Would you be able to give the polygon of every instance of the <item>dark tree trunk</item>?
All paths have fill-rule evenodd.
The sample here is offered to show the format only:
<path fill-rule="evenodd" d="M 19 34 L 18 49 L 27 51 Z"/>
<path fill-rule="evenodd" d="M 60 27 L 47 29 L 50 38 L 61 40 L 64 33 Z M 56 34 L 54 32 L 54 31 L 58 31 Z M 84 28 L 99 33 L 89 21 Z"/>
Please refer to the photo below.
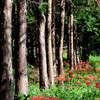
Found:
<path fill-rule="evenodd" d="M 52 3 L 52 48 L 53 62 L 54 74 L 54 78 L 56 81 L 56 75 L 57 77 L 56 72 L 56 51 L 54 50 L 56 50 L 55 46 L 56 48 L 55 41 L 55 0 L 53 0 Z"/>
<path fill-rule="evenodd" d="M 54 84 L 54 79 L 53 66 L 52 52 L 52 46 L 51 33 L 51 24 L 52 18 L 51 20 L 52 16 L 52 0 L 48 0 L 49 5 L 48 6 L 48 11 L 47 24 L 47 29 L 48 33 L 47 40 L 47 47 L 48 61 L 48 68 L 49 72 L 48 70 L 49 74 L 49 80 L 50 84 Z"/>
<path fill-rule="evenodd" d="M 67 61 L 68 59 L 70 63 L 70 36 L 71 38 L 70 33 L 71 29 L 70 31 L 71 27 L 71 4 L 69 0 L 67 1 L 68 9 L 68 44 L 67 57 Z"/>
<path fill-rule="evenodd" d="M 75 50 L 76 60 L 76 64 L 78 64 L 80 60 L 79 57 L 79 52 L 78 39 L 79 38 L 78 35 L 77 28 L 77 24 L 75 22 L 74 26 L 74 30 L 75 38 L 75 44 L 74 42 L 75 46 Z"/>
<path fill-rule="evenodd" d="M 26 95 L 27 95 L 28 91 L 28 81 L 27 72 L 27 68 L 26 53 L 26 30 L 27 26 L 26 19 L 26 0 L 19 0 L 17 1 L 18 7 L 17 5 L 18 9 L 17 7 L 18 11 L 18 54 L 17 61 L 18 65 L 17 63 L 16 73 L 17 77 L 16 78 L 16 85 L 15 89 L 16 87 L 16 93 L 18 94 L 21 90 L 23 94 Z"/>
<path fill-rule="evenodd" d="M 63 74 L 64 74 L 63 61 L 63 46 L 64 32 L 64 28 L 65 14 L 65 0 L 60 0 L 60 26 L 61 24 L 60 29 L 59 43 L 59 54 L 58 59 L 59 57 L 58 62 L 58 69 L 59 67 L 58 71 L 58 75 Z M 62 84 L 63 86 L 63 81 Z"/>
<path fill-rule="evenodd" d="M 68 55 L 70 65 L 70 69 L 73 69 L 74 65 L 73 67 L 74 63 L 73 56 L 74 55 L 73 52 L 74 54 L 73 49 L 74 49 L 73 46 L 73 7 L 71 3 L 71 0 L 68 0 L 68 10 L 69 8 L 68 17 L 68 27 L 69 41 L 69 46 L 68 49 L 69 47 L 68 52 L 69 57 Z"/>
<path fill-rule="evenodd" d="M 3 21 L 3 25 L 2 36 L 3 34 L 2 39 L 2 65 L 0 67 L 0 99 L 3 100 L 13 100 L 13 81 L 12 66 L 12 47 L 11 49 L 12 45 L 11 47 L 12 42 L 11 44 L 12 29 L 12 0 L 2 0 L 3 8 L 3 17 L 2 15 Z"/>

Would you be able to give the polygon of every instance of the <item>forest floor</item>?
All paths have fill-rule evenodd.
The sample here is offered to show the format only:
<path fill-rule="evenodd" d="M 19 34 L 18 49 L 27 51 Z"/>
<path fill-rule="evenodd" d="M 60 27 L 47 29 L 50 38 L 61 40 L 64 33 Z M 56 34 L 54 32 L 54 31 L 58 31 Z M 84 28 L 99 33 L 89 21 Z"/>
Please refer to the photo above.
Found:
<path fill-rule="evenodd" d="M 39 89 L 39 67 L 38 69 L 37 64 L 33 66 L 33 65 L 28 64 L 28 69 L 29 87 L 29 97 L 28 95 L 27 100 L 59 100 L 100 100 L 100 56 L 89 56 L 89 62 L 84 62 L 81 60 L 78 65 L 74 66 L 75 68 L 75 70 L 71 71 L 69 71 L 69 64 L 66 60 L 67 55 L 64 55 L 64 75 L 59 76 L 58 75 L 57 80 L 62 81 L 64 81 L 64 86 L 60 86 L 58 83 L 58 81 L 55 82 L 55 85 L 51 86 L 51 88 L 50 89 L 42 90 Z M 20 95 L 20 100 L 24 100 L 25 98 L 24 96 Z"/>

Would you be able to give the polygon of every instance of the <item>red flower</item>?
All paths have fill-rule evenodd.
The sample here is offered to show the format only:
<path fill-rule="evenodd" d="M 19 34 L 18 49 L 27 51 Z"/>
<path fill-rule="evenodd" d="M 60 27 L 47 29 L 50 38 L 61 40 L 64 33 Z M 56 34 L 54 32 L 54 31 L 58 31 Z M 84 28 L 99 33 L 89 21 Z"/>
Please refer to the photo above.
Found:
<path fill-rule="evenodd" d="M 96 67 L 96 71 L 100 71 L 100 67 Z"/>
<path fill-rule="evenodd" d="M 46 99 L 46 96 L 40 95 L 42 96 L 36 96 L 31 98 L 31 100 L 35 100 L 42 99 Z"/>
<path fill-rule="evenodd" d="M 79 76 L 79 78 L 83 78 L 83 76 Z"/>
<path fill-rule="evenodd" d="M 73 74 L 70 76 L 74 77 L 77 75 Z"/>
<path fill-rule="evenodd" d="M 66 79 L 71 80 L 71 78 L 69 77 Z"/>
<path fill-rule="evenodd" d="M 93 78 L 98 78 L 98 76 L 93 76 Z"/>
<path fill-rule="evenodd" d="M 100 88 L 100 82 L 96 82 L 95 84 L 97 88 Z"/>
<path fill-rule="evenodd" d="M 46 98 L 48 99 L 46 100 L 61 100 L 52 96 L 50 96 Z"/>
<path fill-rule="evenodd" d="M 31 98 L 31 100 L 42 100 L 40 99 L 45 100 L 61 100 L 52 96 L 47 97 L 42 95 L 40 96 L 36 96 Z"/>
<path fill-rule="evenodd" d="M 66 76 L 62 74 L 56 79 L 59 81 L 66 81 L 65 77 Z"/>
<path fill-rule="evenodd" d="M 86 76 L 86 78 L 92 80 L 94 78 L 91 76 Z"/>
<path fill-rule="evenodd" d="M 91 85 L 91 81 L 88 80 L 87 79 L 85 83 L 88 85 Z"/>
<path fill-rule="evenodd" d="M 65 76 L 66 75 L 62 74 L 58 76 L 64 78 Z"/>
<path fill-rule="evenodd" d="M 91 71 L 92 69 L 93 71 L 93 67 L 92 66 L 89 67 Z"/>
<path fill-rule="evenodd" d="M 90 64 L 90 62 L 87 62 L 87 64 Z"/>
<path fill-rule="evenodd" d="M 79 81 L 76 82 L 79 84 L 81 84 L 81 82 Z"/>

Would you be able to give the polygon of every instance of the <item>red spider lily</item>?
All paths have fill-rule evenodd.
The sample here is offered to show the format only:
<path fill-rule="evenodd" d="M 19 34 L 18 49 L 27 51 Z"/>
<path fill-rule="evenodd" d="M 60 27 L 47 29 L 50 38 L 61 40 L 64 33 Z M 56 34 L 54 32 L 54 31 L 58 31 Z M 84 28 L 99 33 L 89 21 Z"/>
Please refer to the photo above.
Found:
<path fill-rule="evenodd" d="M 42 96 L 36 96 L 31 98 L 31 100 L 37 100 L 42 99 L 46 99 L 46 96 L 40 95 Z"/>
<path fill-rule="evenodd" d="M 100 61 L 98 62 L 96 63 L 100 63 Z"/>
<path fill-rule="evenodd" d="M 57 80 L 60 81 L 66 81 L 66 79 L 61 77 L 58 77 Z"/>
<path fill-rule="evenodd" d="M 46 98 L 48 99 L 46 100 L 61 100 L 52 96 L 50 96 Z"/>
<path fill-rule="evenodd" d="M 79 76 L 79 78 L 83 78 L 83 76 Z"/>
<path fill-rule="evenodd" d="M 62 74 L 58 76 L 64 78 L 65 76 L 66 75 Z"/>
<path fill-rule="evenodd" d="M 64 61 L 65 64 L 67 61 Z"/>
<path fill-rule="evenodd" d="M 88 85 L 91 85 L 91 81 L 90 80 L 86 80 L 86 82 L 84 82 Z"/>
<path fill-rule="evenodd" d="M 93 76 L 93 78 L 98 78 L 98 76 Z"/>
<path fill-rule="evenodd" d="M 94 69 L 93 68 L 92 66 L 88 67 L 91 69 L 89 69 L 90 71 Z"/>
<path fill-rule="evenodd" d="M 83 62 L 83 60 L 80 60 L 80 62 Z"/>
<path fill-rule="evenodd" d="M 66 79 L 71 80 L 71 78 L 69 77 Z"/>
<path fill-rule="evenodd" d="M 79 84 L 81 84 L 81 82 L 79 81 L 76 82 Z"/>
<path fill-rule="evenodd" d="M 31 100 L 42 100 L 40 99 L 45 100 L 61 100 L 58 98 L 56 98 L 52 96 L 47 97 L 42 95 L 40 96 L 36 96 L 31 98 Z"/>
<path fill-rule="evenodd" d="M 74 74 L 70 75 L 73 77 L 76 77 L 76 75 Z"/>
<path fill-rule="evenodd" d="M 86 76 L 86 78 L 92 80 L 94 78 L 91 76 Z"/>
<path fill-rule="evenodd" d="M 100 88 L 100 82 L 96 82 L 95 84 L 97 88 Z"/>
<path fill-rule="evenodd" d="M 87 62 L 87 64 L 90 64 L 92 62 Z"/>
<path fill-rule="evenodd" d="M 100 67 L 96 67 L 96 71 L 100 71 Z"/>
<path fill-rule="evenodd" d="M 66 81 L 65 77 L 66 76 L 62 74 L 58 76 L 60 77 L 57 78 L 58 81 Z"/>

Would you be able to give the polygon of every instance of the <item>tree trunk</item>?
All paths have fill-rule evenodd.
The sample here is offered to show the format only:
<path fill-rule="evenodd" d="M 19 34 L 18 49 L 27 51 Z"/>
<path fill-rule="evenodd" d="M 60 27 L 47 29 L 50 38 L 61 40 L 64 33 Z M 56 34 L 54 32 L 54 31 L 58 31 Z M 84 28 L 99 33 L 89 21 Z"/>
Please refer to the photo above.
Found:
<path fill-rule="evenodd" d="M 52 3 L 52 50 L 53 60 L 53 64 L 54 74 L 54 78 L 56 81 L 56 75 L 57 77 L 56 72 L 56 53 L 55 49 L 56 51 L 55 46 L 56 48 L 55 41 L 55 0 L 53 0 Z"/>
<path fill-rule="evenodd" d="M 45 89 L 49 88 L 49 84 L 47 72 L 47 65 L 46 54 L 46 50 L 45 37 L 45 23 L 46 21 L 44 13 L 41 11 L 40 10 L 39 17 L 39 24 L 40 22 L 39 31 L 39 63 L 40 61 L 39 65 L 40 64 L 39 68 L 40 74 L 40 88 Z"/>
<path fill-rule="evenodd" d="M 48 6 L 48 11 L 47 24 L 47 29 L 48 33 L 47 40 L 47 47 L 48 51 L 47 49 L 48 59 L 48 69 L 49 71 L 48 70 L 49 74 L 49 80 L 50 84 L 54 84 L 54 79 L 53 66 L 52 53 L 52 46 L 51 33 L 51 22 L 52 18 L 51 20 L 52 16 L 52 0 L 48 0 L 49 5 Z"/>
<path fill-rule="evenodd" d="M 75 29 L 74 33 L 75 31 L 75 48 L 76 52 L 75 50 L 76 54 L 76 64 L 78 64 L 80 60 L 79 57 L 79 53 L 78 40 L 78 35 L 77 28 L 77 24 L 75 22 L 74 26 L 75 24 L 74 28 L 75 27 L 74 31 Z"/>
<path fill-rule="evenodd" d="M 3 7 L 3 17 L 2 15 L 3 19 L 3 30 L 2 35 L 3 33 L 3 37 L 2 40 L 3 38 L 2 45 L 2 56 L 3 54 L 2 59 L 2 66 L 0 66 L 1 67 L 0 70 L 0 99 L 3 100 L 13 100 L 13 81 L 12 66 L 12 51 L 11 47 L 13 46 L 11 46 L 12 42 L 11 44 L 12 29 L 12 0 L 4 0 L 2 1 Z"/>
<path fill-rule="evenodd" d="M 60 26 L 61 24 L 60 29 L 60 33 L 59 40 L 60 38 L 59 43 L 59 55 L 58 59 L 59 57 L 58 62 L 58 69 L 59 67 L 58 75 L 63 74 L 64 74 L 63 61 L 63 46 L 64 32 L 64 28 L 65 14 L 65 0 L 60 0 Z M 63 81 L 62 84 L 63 86 Z"/>
<path fill-rule="evenodd" d="M 18 63 L 17 61 L 18 64 L 16 69 L 17 71 L 16 75 L 17 73 L 16 82 L 16 91 L 17 95 L 21 90 L 23 94 L 26 95 L 27 95 L 28 91 L 28 81 L 27 72 L 27 68 L 26 53 L 26 30 L 27 26 L 26 19 L 26 0 L 19 0 L 17 1 L 18 7 L 17 5 L 18 9 L 18 57 L 17 59 Z"/>
<path fill-rule="evenodd" d="M 70 29 L 71 25 L 71 5 L 69 0 L 67 1 L 68 7 L 68 47 L 67 54 L 67 58 L 69 61 L 70 63 L 70 36 L 71 38 L 70 33 L 71 29 L 70 31 L 71 27 Z"/>
<path fill-rule="evenodd" d="M 73 57 L 73 52 L 74 54 L 73 49 L 73 7 L 71 3 L 71 0 L 68 0 L 68 11 L 69 9 L 68 16 L 68 27 L 69 41 L 69 45 L 68 49 L 69 47 L 68 51 L 68 55 L 70 56 L 68 56 L 70 65 L 70 69 L 73 69 L 74 62 Z"/>
<path fill-rule="evenodd" d="M 71 44 L 70 49 L 71 50 L 70 57 L 71 55 L 70 63 L 70 67 L 72 70 L 74 66 L 73 55 L 73 7 L 71 3 L 71 34 L 70 32 L 71 36 L 70 41 Z"/>

